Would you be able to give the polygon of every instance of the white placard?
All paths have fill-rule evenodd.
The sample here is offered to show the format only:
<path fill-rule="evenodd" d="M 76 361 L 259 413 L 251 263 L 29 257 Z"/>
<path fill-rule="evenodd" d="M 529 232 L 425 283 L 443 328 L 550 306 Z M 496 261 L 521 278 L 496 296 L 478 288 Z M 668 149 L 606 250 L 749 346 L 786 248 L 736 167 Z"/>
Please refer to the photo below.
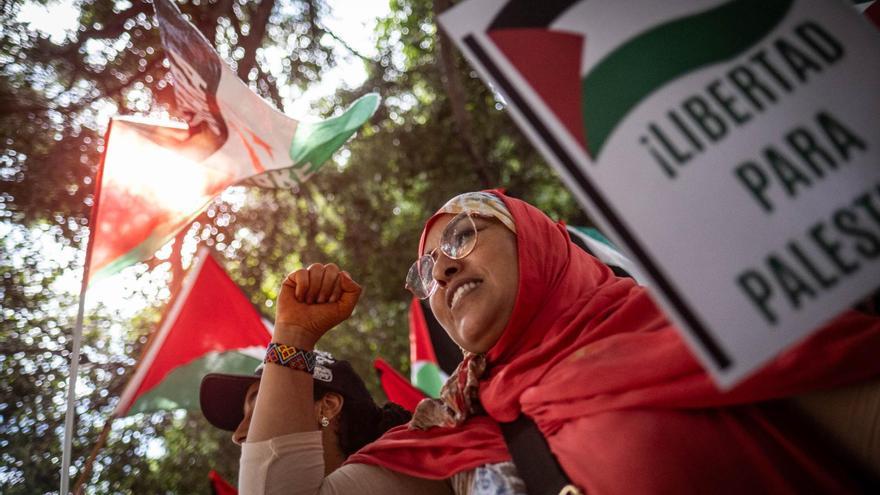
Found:
<path fill-rule="evenodd" d="M 536 2 L 520 0 L 472 0 L 443 13 L 439 22 L 485 79 L 503 94 L 515 119 L 556 169 L 589 212 L 639 264 L 655 295 L 719 386 L 728 388 L 784 350 L 880 286 L 880 32 L 846 2 L 830 0 L 704 0 L 634 1 L 600 0 Z"/>

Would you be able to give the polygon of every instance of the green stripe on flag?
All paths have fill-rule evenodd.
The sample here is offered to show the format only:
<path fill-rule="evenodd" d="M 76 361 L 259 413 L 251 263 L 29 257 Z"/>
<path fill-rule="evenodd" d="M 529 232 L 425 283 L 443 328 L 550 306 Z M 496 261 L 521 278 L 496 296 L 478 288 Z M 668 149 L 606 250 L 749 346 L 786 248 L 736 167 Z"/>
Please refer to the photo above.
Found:
<path fill-rule="evenodd" d="M 593 158 L 598 157 L 606 140 L 628 112 L 647 96 L 669 82 L 691 71 L 738 56 L 773 30 L 785 16 L 794 0 L 767 1 L 763 0 L 734 0 L 709 11 L 675 20 L 652 29 L 627 42 L 600 61 L 582 80 L 582 108 L 588 148 Z"/>
<path fill-rule="evenodd" d="M 166 410 L 182 409 L 193 410 L 199 410 L 199 389 L 202 378 L 209 373 L 253 374 L 256 367 L 260 364 L 260 360 L 237 351 L 230 351 L 221 353 L 211 353 L 180 367 L 176 368 L 151 390 L 141 396 L 130 408 L 128 415 Z"/>
<path fill-rule="evenodd" d="M 606 237 L 600 232 L 596 229 L 591 227 L 579 227 L 575 226 L 573 228 L 582 233 L 597 241 L 602 243 L 606 245 L 612 249 L 617 250 L 617 247 Z"/>
<path fill-rule="evenodd" d="M 309 162 L 311 166 L 308 172 L 315 172 L 341 146 L 345 143 L 347 139 L 371 117 L 379 106 L 379 94 L 371 93 L 363 96 L 350 105 L 344 113 L 338 116 L 314 123 L 300 122 L 296 130 L 290 151 L 290 155 L 295 167 L 302 168 Z"/>
<path fill-rule="evenodd" d="M 436 398 L 440 396 L 440 390 L 444 383 L 440 369 L 436 363 L 425 361 L 413 363 L 415 370 L 414 377 L 415 375 L 414 384 L 418 388 L 431 397 Z"/>
<path fill-rule="evenodd" d="M 142 257 L 144 248 L 150 240 L 143 242 L 128 252 L 116 258 L 108 264 L 96 272 L 90 275 L 89 280 L 89 285 L 113 275 L 117 273 L 126 267 L 146 259 Z"/>
<path fill-rule="evenodd" d="M 176 224 L 163 224 L 155 228 L 153 232 L 144 240 L 127 252 L 117 257 L 96 272 L 89 275 L 89 285 L 115 274 L 127 267 L 150 258 L 163 246 L 172 240 L 180 228 L 194 221 L 208 205 L 211 201 L 207 202 L 194 213 L 188 216 Z"/>

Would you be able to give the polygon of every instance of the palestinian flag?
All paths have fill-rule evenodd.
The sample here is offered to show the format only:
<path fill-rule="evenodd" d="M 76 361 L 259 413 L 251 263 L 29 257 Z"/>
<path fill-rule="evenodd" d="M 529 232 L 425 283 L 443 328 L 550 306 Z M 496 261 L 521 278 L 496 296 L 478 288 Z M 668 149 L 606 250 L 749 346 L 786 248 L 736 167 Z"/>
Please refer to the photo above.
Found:
<path fill-rule="evenodd" d="M 270 339 L 268 326 L 244 294 L 214 259 L 203 248 L 189 273 L 180 292 L 167 310 L 164 319 L 122 395 L 113 415 L 118 417 L 139 413 L 175 409 L 199 410 L 199 384 L 205 374 L 215 372 L 243 374 L 251 374 L 260 363 Z"/>
<path fill-rule="evenodd" d="M 428 301 L 414 298 L 411 303 L 409 315 L 410 337 L 411 381 L 415 386 L 430 397 L 439 397 L 439 393 L 442 386 L 458 365 L 462 358 L 462 351 L 448 336 L 431 311 Z"/>
<path fill-rule="evenodd" d="M 374 362 L 374 366 L 380 381 L 383 390 L 388 400 L 397 404 L 412 412 L 420 401 L 426 397 L 425 393 L 416 387 L 394 368 L 382 358 L 377 358 Z"/>
<path fill-rule="evenodd" d="M 148 258 L 204 209 L 212 198 L 229 186 L 243 181 L 267 187 L 289 187 L 308 178 L 373 114 L 378 105 L 378 95 L 365 95 L 337 117 L 314 123 L 298 122 L 278 112 L 247 87 L 219 57 L 208 42 L 192 24 L 184 20 L 175 4 L 168 0 L 155 0 L 156 17 L 174 81 L 175 107 L 171 110 L 187 123 L 159 122 L 130 118 L 114 119 L 108 131 L 102 169 L 98 178 L 91 248 L 90 277 L 92 281 L 109 275 L 128 265 Z"/>

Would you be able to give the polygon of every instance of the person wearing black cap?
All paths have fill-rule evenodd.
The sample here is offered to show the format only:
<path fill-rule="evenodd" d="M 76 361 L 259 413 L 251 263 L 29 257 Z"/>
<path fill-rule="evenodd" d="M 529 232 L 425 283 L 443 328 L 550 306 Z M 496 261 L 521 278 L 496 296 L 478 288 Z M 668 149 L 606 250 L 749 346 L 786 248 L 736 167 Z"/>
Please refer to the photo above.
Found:
<path fill-rule="evenodd" d="M 200 394 L 201 407 L 207 419 L 217 427 L 233 432 L 233 441 L 242 446 L 238 492 L 248 495 L 268 493 L 303 494 L 354 494 L 361 495 L 398 493 L 449 494 L 452 488 L 447 481 L 423 479 L 367 464 L 343 464 L 348 456 L 379 437 L 390 428 L 408 421 L 410 414 L 395 404 L 377 407 L 360 378 L 346 361 L 335 361 L 328 354 L 314 351 L 315 345 L 322 335 L 351 315 L 362 289 L 334 264 L 315 264 L 287 275 L 277 299 L 275 329 L 262 366 L 252 376 L 209 374 L 203 379 Z"/>
<path fill-rule="evenodd" d="M 387 402 L 382 408 L 376 404 L 361 378 L 354 370 L 348 361 L 335 359 L 328 353 L 317 351 L 313 375 L 314 383 L 313 394 L 316 410 L 320 415 L 325 472 L 329 473 L 341 464 L 344 459 L 378 437 L 390 428 L 407 422 L 411 414 L 397 404 Z M 262 373 L 265 365 L 261 364 L 253 375 L 243 375 L 212 373 L 203 378 L 200 390 L 200 403 L 202 411 L 208 421 L 217 428 L 233 432 L 232 439 L 238 446 L 246 441 Z"/>

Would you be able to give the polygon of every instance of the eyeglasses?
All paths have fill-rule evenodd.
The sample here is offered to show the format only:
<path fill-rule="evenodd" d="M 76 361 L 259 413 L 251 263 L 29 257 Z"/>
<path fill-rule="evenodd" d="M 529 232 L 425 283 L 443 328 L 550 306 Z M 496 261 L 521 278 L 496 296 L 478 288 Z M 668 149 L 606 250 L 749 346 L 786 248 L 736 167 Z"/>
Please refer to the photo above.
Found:
<path fill-rule="evenodd" d="M 471 253 L 477 242 L 477 228 L 470 212 L 464 212 L 455 216 L 444 229 L 441 235 L 439 248 L 442 253 L 451 259 L 456 260 L 463 259 Z M 437 290 L 438 283 L 433 276 L 436 248 L 430 253 L 423 255 L 414 262 L 408 272 L 406 279 L 406 288 L 420 299 L 425 299 L 431 296 Z"/>

